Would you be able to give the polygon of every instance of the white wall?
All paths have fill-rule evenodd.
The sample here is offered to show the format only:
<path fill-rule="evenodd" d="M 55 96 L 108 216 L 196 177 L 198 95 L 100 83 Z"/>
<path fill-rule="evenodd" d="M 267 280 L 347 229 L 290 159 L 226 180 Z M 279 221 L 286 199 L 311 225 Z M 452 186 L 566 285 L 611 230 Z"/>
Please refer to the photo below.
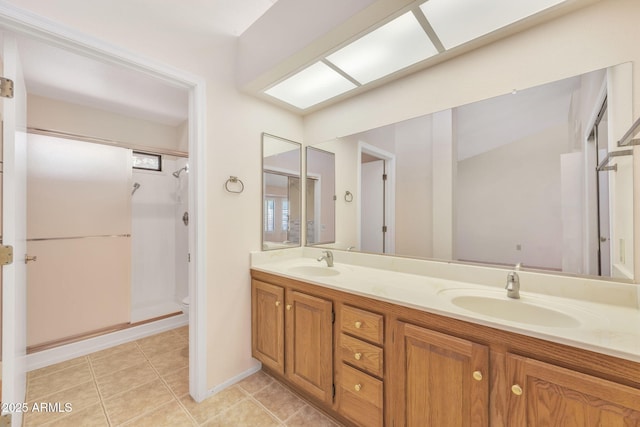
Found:
<path fill-rule="evenodd" d="M 456 250 L 458 260 L 515 264 L 521 261 L 525 266 L 561 269 L 562 265 L 562 225 L 560 191 L 560 153 L 566 138 L 567 126 L 562 124 L 512 143 L 459 162 L 456 181 L 457 231 Z"/>
<path fill-rule="evenodd" d="M 187 232 L 180 219 L 183 213 L 179 213 L 178 180 L 171 174 L 178 168 L 176 160 L 164 158 L 163 163 L 163 170 L 159 172 L 133 169 L 133 181 L 141 185 L 132 197 L 131 221 L 132 225 L 132 268 L 131 297 L 132 323 L 179 311 L 178 284 L 182 288 L 180 293 L 184 298 L 188 277 L 183 264 L 182 274 L 178 274 L 178 240 L 182 243 L 182 264 L 186 263 L 186 254 L 184 248 Z"/>

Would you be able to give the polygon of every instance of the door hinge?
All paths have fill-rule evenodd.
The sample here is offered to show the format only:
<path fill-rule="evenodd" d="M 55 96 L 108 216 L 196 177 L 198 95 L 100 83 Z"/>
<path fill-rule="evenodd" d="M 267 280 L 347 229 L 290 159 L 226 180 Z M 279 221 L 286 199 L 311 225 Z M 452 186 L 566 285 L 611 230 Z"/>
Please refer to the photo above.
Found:
<path fill-rule="evenodd" d="M 382 228 L 382 232 L 385 233 L 388 231 L 387 227 L 385 224 Z"/>
<path fill-rule="evenodd" d="M 0 417 L 0 427 L 11 427 L 12 422 L 12 418 L 10 412 L 9 414 L 5 414 Z"/>
<path fill-rule="evenodd" d="M 8 265 L 13 263 L 13 247 L 11 246 L 6 246 L 0 245 L 0 265 Z"/>
<path fill-rule="evenodd" d="M 13 98 L 14 96 L 14 84 L 12 80 L 2 77 L 0 77 L 0 97 L 9 98 Z"/>
<path fill-rule="evenodd" d="M 191 255 L 192 254 L 188 253 L 188 262 L 191 262 Z"/>
<path fill-rule="evenodd" d="M 387 181 L 388 176 L 387 174 L 383 174 L 382 176 L 382 180 L 385 181 Z"/>

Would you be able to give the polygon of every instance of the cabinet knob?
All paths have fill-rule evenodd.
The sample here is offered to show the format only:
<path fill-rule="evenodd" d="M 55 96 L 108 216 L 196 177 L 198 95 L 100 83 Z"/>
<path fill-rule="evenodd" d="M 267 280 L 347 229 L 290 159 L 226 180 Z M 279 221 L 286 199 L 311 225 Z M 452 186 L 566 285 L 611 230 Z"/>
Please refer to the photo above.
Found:
<path fill-rule="evenodd" d="M 522 389 L 519 385 L 516 384 L 511 387 L 511 389 L 512 393 L 518 396 L 522 395 L 523 394 L 523 390 Z"/>
<path fill-rule="evenodd" d="M 362 326 L 362 322 L 358 321 L 356 321 L 355 324 L 355 328 L 360 329 Z"/>
<path fill-rule="evenodd" d="M 291 310 L 292 306 L 291 304 L 287 304 L 286 307 L 287 310 Z"/>
<path fill-rule="evenodd" d="M 354 354 L 354 358 L 357 360 L 361 360 L 362 356 L 363 355 L 359 352 L 357 352 Z"/>
<path fill-rule="evenodd" d="M 276 306 L 280 306 L 281 304 L 281 302 L 280 301 L 276 301 L 275 304 Z"/>
<path fill-rule="evenodd" d="M 354 386 L 354 390 L 358 392 L 362 389 L 362 385 L 361 384 L 357 384 Z"/>
<path fill-rule="evenodd" d="M 481 372 L 479 371 L 474 371 L 473 374 L 473 378 L 478 381 L 481 381 L 483 378 L 483 376 Z"/>

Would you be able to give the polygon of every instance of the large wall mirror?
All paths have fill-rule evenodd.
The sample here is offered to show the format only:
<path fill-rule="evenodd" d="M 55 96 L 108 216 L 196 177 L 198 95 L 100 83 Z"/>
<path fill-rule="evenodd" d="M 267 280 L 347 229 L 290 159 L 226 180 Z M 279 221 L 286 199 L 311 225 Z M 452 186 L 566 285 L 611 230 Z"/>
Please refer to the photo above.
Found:
<path fill-rule="evenodd" d="M 327 247 L 414 257 L 509 266 L 519 263 L 530 269 L 633 280 L 633 184 L 632 155 L 612 157 L 611 163 L 604 161 L 609 153 L 620 149 L 612 135 L 622 136 L 620 117 L 624 117 L 623 127 L 631 126 L 631 73 L 615 72 L 618 67 L 631 67 L 631 63 L 612 67 L 412 119 L 314 145 L 314 149 L 335 154 L 336 205 L 335 239 Z M 308 170 L 315 170 L 313 159 L 307 154 Z"/>
<path fill-rule="evenodd" d="M 262 250 L 280 249 L 289 247 L 300 246 L 301 242 L 302 211 L 301 206 L 301 144 L 268 134 L 262 133 L 262 145 L 263 159 L 262 163 L 263 177 L 263 197 Z"/>

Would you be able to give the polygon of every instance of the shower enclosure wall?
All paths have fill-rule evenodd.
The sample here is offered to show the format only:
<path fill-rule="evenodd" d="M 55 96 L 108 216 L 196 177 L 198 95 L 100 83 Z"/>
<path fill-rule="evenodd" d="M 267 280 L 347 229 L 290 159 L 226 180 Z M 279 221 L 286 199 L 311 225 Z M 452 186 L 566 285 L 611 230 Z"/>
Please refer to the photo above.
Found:
<path fill-rule="evenodd" d="M 48 136 L 29 134 L 28 141 L 27 227 L 29 232 L 28 253 L 32 260 L 27 266 L 28 286 L 28 346 L 35 351 L 92 335 L 126 327 L 130 324 L 181 312 L 181 302 L 188 294 L 188 228 L 183 221 L 187 207 L 188 174 L 184 168 L 177 178 L 173 173 L 185 167 L 188 159 L 163 156 L 161 171 L 132 169 L 132 151 L 128 149 Z"/>
<path fill-rule="evenodd" d="M 134 194 L 132 200 L 132 252 L 131 321 L 133 323 L 181 311 L 181 302 L 188 294 L 188 228 L 183 218 L 187 212 L 188 174 L 185 169 L 188 159 L 164 157 L 161 172 L 133 169 L 133 182 L 141 185 Z"/>

